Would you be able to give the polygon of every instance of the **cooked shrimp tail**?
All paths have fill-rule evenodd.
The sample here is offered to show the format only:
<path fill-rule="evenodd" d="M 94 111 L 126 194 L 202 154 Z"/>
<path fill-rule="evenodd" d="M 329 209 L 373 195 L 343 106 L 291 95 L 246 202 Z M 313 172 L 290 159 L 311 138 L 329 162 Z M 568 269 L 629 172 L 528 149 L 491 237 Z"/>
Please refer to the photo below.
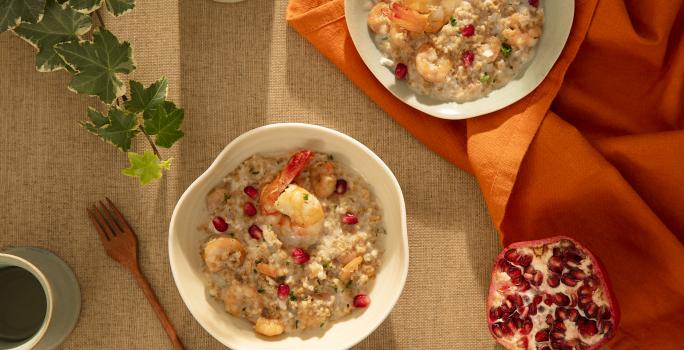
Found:
<path fill-rule="evenodd" d="M 301 150 L 292 155 L 287 164 L 274 180 L 262 189 L 260 197 L 261 210 L 266 214 L 272 214 L 276 212 L 275 203 L 278 198 L 287 187 L 303 170 L 308 164 L 313 157 L 314 153 L 309 150 Z"/>

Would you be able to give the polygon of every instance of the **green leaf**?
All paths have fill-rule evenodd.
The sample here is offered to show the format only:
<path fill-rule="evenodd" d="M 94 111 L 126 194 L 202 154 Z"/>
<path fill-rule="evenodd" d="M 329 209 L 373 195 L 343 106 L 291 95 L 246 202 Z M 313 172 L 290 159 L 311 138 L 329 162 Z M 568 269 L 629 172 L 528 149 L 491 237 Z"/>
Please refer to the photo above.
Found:
<path fill-rule="evenodd" d="M 106 0 L 107 9 L 115 16 L 119 16 L 124 14 L 131 10 L 135 7 L 135 0 Z"/>
<path fill-rule="evenodd" d="M 46 1 L 44 0 L 0 0 L 0 33 L 10 29 L 14 28 L 23 22 L 36 23 L 40 21 L 43 15 Z"/>
<path fill-rule="evenodd" d="M 184 113 L 183 109 L 179 109 L 171 102 L 165 102 L 163 107 L 157 108 L 148 119 L 147 115 L 144 120 L 144 129 L 147 134 L 152 135 L 156 135 L 155 140 L 155 144 L 161 147 L 169 148 L 179 139 L 185 134 L 179 130 L 181 124 L 184 118 Z"/>
<path fill-rule="evenodd" d="M 128 83 L 130 84 L 131 99 L 125 103 L 126 109 L 132 112 L 137 113 L 143 112 L 144 114 L 148 115 L 164 103 L 167 95 L 168 87 L 168 83 L 167 78 L 163 77 L 146 88 L 139 82 L 132 80 Z"/>
<path fill-rule="evenodd" d="M 93 41 L 85 41 L 81 42 L 75 41 L 57 44 L 54 49 L 68 65 L 76 71 L 69 86 L 70 89 L 79 93 L 97 96 L 105 103 L 110 104 L 118 97 L 123 95 L 126 89 L 115 73 L 131 73 L 135 68 L 132 58 L 132 51 L 129 42 L 119 43 L 118 39 L 110 32 L 103 28 L 98 28 L 93 34 Z"/>
<path fill-rule="evenodd" d="M 75 10 L 82 13 L 90 13 L 100 8 L 103 0 L 69 0 L 68 2 L 71 7 Z"/>
<path fill-rule="evenodd" d="M 46 9 L 43 18 L 40 22 L 34 24 L 30 23 L 23 23 L 14 30 L 17 35 L 31 44 L 39 50 L 36 59 L 36 66 L 38 71 L 45 72 L 53 71 L 66 68 L 66 65 L 54 50 L 54 46 L 59 43 L 74 40 L 78 40 L 80 35 L 82 35 L 89 31 L 91 27 L 91 20 L 89 16 L 74 11 L 65 4 L 61 5 L 53 0 L 48 0 Z"/>
<path fill-rule="evenodd" d="M 130 167 L 122 170 L 122 173 L 127 176 L 135 177 L 139 178 L 140 184 L 144 186 L 154 180 L 161 178 L 162 174 L 162 170 L 168 170 L 170 167 L 170 160 L 161 161 L 152 151 L 146 150 L 143 155 L 138 154 L 134 152 L 129 152 L 128 156 Z"/>
<path fill-rule="evenodd" d="M 91 122 L 82 122 L 81 125 L 89 131 L 124 151 L 128 151 L 131 145 L 131 141 L 139 131 L 137 118 L 134 114 L 123 111 L 117 108 L 111 108 L 107 116 L 89 107 L 88 114 Z"/>

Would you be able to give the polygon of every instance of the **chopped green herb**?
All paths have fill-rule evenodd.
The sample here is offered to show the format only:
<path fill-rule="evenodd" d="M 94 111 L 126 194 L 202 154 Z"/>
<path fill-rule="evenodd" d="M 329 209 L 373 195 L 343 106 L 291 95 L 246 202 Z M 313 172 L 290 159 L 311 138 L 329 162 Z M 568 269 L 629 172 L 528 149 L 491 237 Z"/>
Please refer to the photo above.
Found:
<path fill-rule="evenodd" d="M 309 197 L 309 195 L 305 193 L 303 196 L 304 200 L 307 201 L 308 201 Z"/>
<path fill-rule="evenodd" d="M 457 21 L 452 15 L 450 18 L 450 22 L 451 26 L 455 26 L 454 27 L 457 25 Z"/>
<path fill-rule="evenodd" d="M 352 282 L 351 280 L 346 284 L 346 288 L 348 289 L 352 288 Z"/>
<path fill-rule="evenodd" d="M 324 324 L 325 323 L 321 323 L 320 326 L 320 328 L 323 328 Z"/>
<path fill-rule="evenodd" d="M 224 194 L 224 202 L 227 202 L 231 197 L 230 195 L 226 194 Z"/>
<path fill-rule="evenodd" d="M 333 288 L 336 294 L 338 291 L 338 290 L 336 286 L 333 287 Z"/>
<path fill-rule="evenodd" d="M 389 36 L 384 36 L 380 39 L 384 41 L 385 41 L 389 39 Z M 329 155 L 328 158 L 331 159 L 332 159 L 332 156 Z"/>
<path fill-rule="evenodd" d="M 297 298 L 294 293 L 294 292 L 291 291 L 289 295 L 290 302 L 291 301 L 296 301 L 297 299 Z"/>
<path fill-rule="evenodd" d="M 263 261 L 261 258 L 256 260 L 255 261 L 255 265 L 257 265 Z"/>
<path fill-rule="evenodd" d="M 298 329 L 299 320 L 296 320 L 295 323 L 295 328 Z"/>
<path fill-rule="evenodd" d="M 262 288 L 260 288 L 256 291 L 261 294 L 265 292 L 266 291 Z"/>
<path fill-rule="evenodd" d="M 350 304 L 347 304 L 346 307 L 349 308 L 350 306 Z"/>
<path fill-rule="evenodd" d="M 487 72 L 484 72 L 481 76 L 479 80 L 480 80 L 480 82 L 484 84 L 488 82 L 489 81 L 491 77 L 490 76 Z"/>
<path fill-rule="evenodd" d="M 331 261 L 324 261 L 322 265 L 324 269 L 327 269 L 331 267 Z"/>
<path fill-rule="evenodd" d="M 334 158 L 334 156 L 332 155 L 328 155 L 328 159 L 331 160 L 335 159 Z M 387 38 L 382 40 L 384 40 L 388 39 L 387 35 L 385 38 Z"/>
<path fill-rule="evenodd" d="M 260 171 L 256 170 L 252 168 L 251 167 L 250 172 L 251 174 L 256 175 L 260 173 Z"/>
<path fill-rule="evenodd" d="M 512 51 L 512 47 L 508 44 L 507 43 L 503 43 L 500 50 L 502 54 L 505 58 L 509 57 Z"/>
<path fill-rule="evenodd" d="M 234 237 L 235 234 L 233 232 L 229 232 L 229 235 L 232 237 Z"/>
<path fill-rule="evenodd" d="M 253 269 L 253 273 L 256 274 L 257 272 L 257 270 L 255 269 Z"/>

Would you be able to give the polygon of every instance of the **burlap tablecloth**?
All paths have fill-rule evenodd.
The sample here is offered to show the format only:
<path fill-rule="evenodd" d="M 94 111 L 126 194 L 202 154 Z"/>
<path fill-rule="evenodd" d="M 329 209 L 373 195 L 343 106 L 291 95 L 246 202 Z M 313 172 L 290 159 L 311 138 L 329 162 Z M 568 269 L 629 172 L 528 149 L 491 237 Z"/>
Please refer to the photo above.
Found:
<path fill-rule="evenodd" d="M 125 155 L 84 131 L 77 123 L 85 118 L 86 107 L 97 101 L 66 91 L 69 78 L 65 72 L 43 74 L 34 70 L 34 48 L 8 32 L 0 35 L 0 215 L 0 250 L 13 246 L 38 246 L 56 252 L 73 268 L 81 285 L 82 309 L 79 324 L 61 348 L 66 349 L 167 349 L 171 347 L 151 308 L 127 272 L 105 255 L 83 208 L 106 195 L 119 204 L 139 234 L 141 265 L 188 349 L 220 349 L 224 347 L 201 328 L 186 309 L 171 278 L 167 252 L 167 227 L 174 205 L 187 186 L 204 171 L 227 143 L 249 129 L 273 122 L 294 121 L 312 123 L 330 127 L 350 135 L 373 149 L 394 171 L 404 191 L 408 213 L 410 248 L 410 269 L 405 291 L 391 315 L 358 349 L 492 349 L 496 347 L 486 328 L 484 307 L 491 264 L 500 247 L 475 179 L 428 150 L 385 114 L 285 23 L 286 0 L 250 0 L 234 5 L 217 4 L 208 0 L 176 1 L 138 1 L 136 10 L 118 19 L 105 15 L 107 26 L 121 38 L 131 41 L 138 69 L 132 77 L 148 84 L 162 75 L 169 77 L 171 98 L 186 109 L 185 138 L 171 150 L 161 151 L 174 159 L 172 169 L 161 181 L 143 188 L 118 172 L 128 164 Z M 139 151 L 149 147 L 141 141 L 134 148 Z"/>

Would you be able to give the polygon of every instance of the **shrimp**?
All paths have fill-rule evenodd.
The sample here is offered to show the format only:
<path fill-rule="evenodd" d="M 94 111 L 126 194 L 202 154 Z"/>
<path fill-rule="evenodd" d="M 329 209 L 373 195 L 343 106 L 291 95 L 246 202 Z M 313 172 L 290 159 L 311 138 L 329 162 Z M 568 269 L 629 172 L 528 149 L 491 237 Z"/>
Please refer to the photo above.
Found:
<path fill-rule="evenodd" d="M 205 246 L 203 252 L 203 257 L 209 271 L 212 272 L 217 272 L 227 267 L 235 268 L 242 265 L 246 255 L 245 251 L 241 243 L 236 239 L 228 237 L 219 237 L 208 242 Z"/>
<path fill-rule="evenodd" d="M 389 18 L 391 14 L 388 3 L 383 2 L 379 2 L 369 12 L 367 21 L 370 29 L 374 32 L 380 34 L 387 34 L 389 29 L 390 22 Z"/>
<path fill-rule="evenodd" d="M 312 166 L 310 173 L 311 181 L 314 193 L 318 198 L 326 198 L 335 192 L 337 179 L 334 175 L 334 164 L 328 160 L 324 162 L 320 162 Z"/>
<path fill-rule="evenodd" d="M 303 150 L 294 154 L 283 169 L 272 182 L 263 187 L 260 197 L 260 203 L 262 212 L 274 226 L 280 228 L 279 237 L 285 244 L 305 248 L 317 242 L 320 236 L 323 227 L 324 211 L 318 199 L 308 191 L 292 182 L 305 168 L 313 156 L 313 151 Z"/>
<path fill-rule="evenodd" d="M 225 311 L 235 316 L 240 316 L 243 311 L 248 315 L 260 313 L 263 307 L 263 302 L 261 297 L 254 288 L 238 282 L 233 281 L 230 287 L 223 290 L 222 298 L 224 303 Z"/>
<path fill-rule="evenodd" d="M 284 331 L 284 327 L 281 321 L 276 319 L 270 319 L 262 317 L 259 317 L 255 324 L 255 331 L 262 335 L 269 336 L 276 336 L 282 334 Z"/>
<path fill-rule="evenodd" d="M 507 28 L 502 31 L 502 35 L 510 44 L 519 48 L 525 48 L 534 46 L 541 35 L 541 23 L 532 23 L 525 17 L 518 13 L 515 13 L 509 19 Z"/>
<path fill-rule="evenodd" d="M 345 265 L 341 270 L 340 275 L 340 280 L 345 282 L 349 280 L 352 274 L 358 269 L 359 265 L 363 262 L 363 258 L 360 256 L 358 256 Z"/>
<path fill-rule="evenodd" d="M 433 83 L 440 83 L 445 81 L 449 72 L 452 70 L 452 63 L 450 59 L 444 56 L 440 56 L 436 49 L 430 44 L 427 43 L 420 46 L 417 50 L 415 61 L 416 65 L 416 69 L 423 78 Z"/>
<path fill-rule="evenodd" d="M 391 18 L 395 23 L 409 31 L 419 33 L 425 32 L 430 33 L 438 32 L 449 20 L 457 6 L 463 0 L 401 0 L 392 4 L 391 7 L 392 14 Z"/>

